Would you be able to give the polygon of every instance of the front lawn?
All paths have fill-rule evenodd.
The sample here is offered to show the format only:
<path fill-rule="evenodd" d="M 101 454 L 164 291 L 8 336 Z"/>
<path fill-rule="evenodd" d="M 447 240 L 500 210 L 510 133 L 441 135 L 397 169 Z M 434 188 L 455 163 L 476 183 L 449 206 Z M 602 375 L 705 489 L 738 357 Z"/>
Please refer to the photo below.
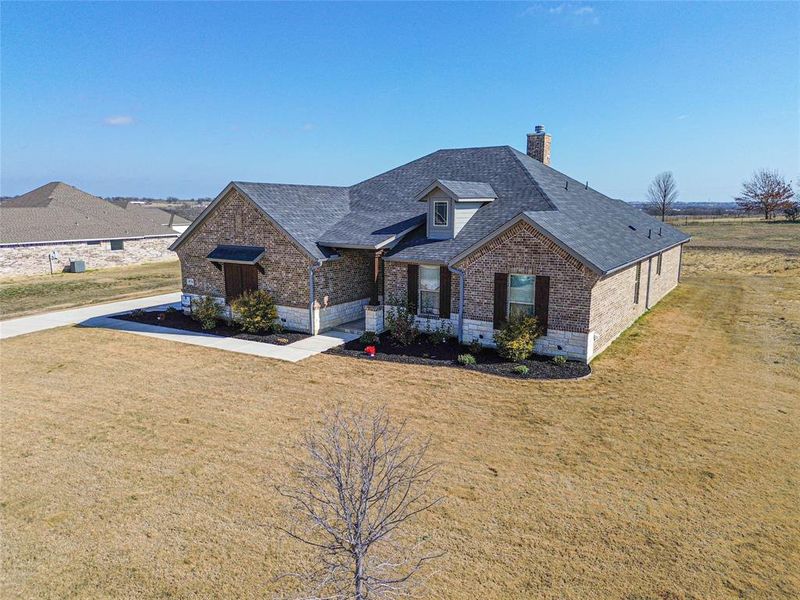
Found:
<path fill-rule="evenodd" d="M 443 551 L 421 597 L 448 600 L 463 599 L 787 599 L 800 597 L 798 542 L 800 538 L 800 362 L 800 270 L 710 270 L 704 253 L 688 249 L 683 283 L 593 362 L 593 377 L 575 381 L 518 381 L 447 369 L 321 354 L 294 364 L 102 329 L 67 327 L 0 341 L 0 451 L 0 598 L 297 597 L 293 581 L 279 576 L 308 567 L 311 553 L 279 532 L 289 521 L 275 486 L 291 479 L 288 457 L 326 409 L 383 404 L 414 431 L 432 439 L 431 458 L 442 465 L 430 491 L 446 500 L 414 521 L 411 532 Z"/>

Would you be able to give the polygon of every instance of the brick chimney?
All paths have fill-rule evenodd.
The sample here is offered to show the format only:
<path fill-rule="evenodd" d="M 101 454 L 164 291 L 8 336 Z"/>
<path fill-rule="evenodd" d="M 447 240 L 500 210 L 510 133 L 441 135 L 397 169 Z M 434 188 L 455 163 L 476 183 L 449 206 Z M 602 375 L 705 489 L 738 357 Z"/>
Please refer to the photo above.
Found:
<path fill-rule="evenodd" d="M 536 125 L 534 133 L 527 134 L 527 154 L 531 157 L 541 162 L 546 165 L 550 165 L 551 151 L 551 135 L 546 133 L 543 125 Z"/>

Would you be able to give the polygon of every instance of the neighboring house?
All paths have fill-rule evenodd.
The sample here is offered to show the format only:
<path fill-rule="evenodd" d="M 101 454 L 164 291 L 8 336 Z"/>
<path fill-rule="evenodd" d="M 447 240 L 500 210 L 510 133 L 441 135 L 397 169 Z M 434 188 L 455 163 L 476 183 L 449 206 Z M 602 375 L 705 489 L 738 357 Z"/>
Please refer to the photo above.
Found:
<path fill-rule="evenodd" d="M 52 182 L 25 194 L 0 202 L 0 276 L 41 274 L 68 270 L 72 260 L 84 261 L 86 268 L 97 268 L 163 260 L 172 260 L 176 256 L 168 249 L 179 233 L 161 223 L 162 219 L 127 210 L 61 182 Z"/>
<path fill-rule="evenodd" d="M 539 126 L 528 138 L 527 155 L 507 146 L 440 150 L 350 187 L 314 186 L 231 182 L 172 246 L 182 263 L 184 307 L 195 297 L 207 295 L 228 303 L 246 289 L 262 288 L 274 295 L 286 328 L 316 332 L 367 316 L 363 328 L 381 331 L 385 312 L 400 303 L 414 305 L 421 327 L 449 325 L 462 341 L 493 345 L 494 331 L 514 312 L 537 315 L 545 334 L 537 341 L 537 351 L 589 361 L 679 282 L 682 246 L 690 237 L 619 200 L 612 199 L 549 167 L 551 137 Z"/>
<path fill-rule="evenodd" d="M 140 217 L 148 220 L 154 224 L 167 227 L 180 234 L 184 232 L 192 222 L 172 212 L 160 208 L 149 206 L 145 203 L 125 200 L 110 200 L 114 205 L 135 213 Z"/>

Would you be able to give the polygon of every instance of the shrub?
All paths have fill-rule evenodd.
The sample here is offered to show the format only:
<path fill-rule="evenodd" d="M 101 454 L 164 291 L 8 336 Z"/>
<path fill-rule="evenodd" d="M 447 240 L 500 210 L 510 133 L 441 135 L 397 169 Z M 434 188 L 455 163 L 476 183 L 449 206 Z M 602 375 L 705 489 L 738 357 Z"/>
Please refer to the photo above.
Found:
<path fill-rule="evenodd" d="M 175 314 L 179 312 L 175 307 L 170 305 L 170 306 L 167 307 L 165 311 L 166 314 Z"/>
<path fill-rule="evenodd" d="M 517 365 L 513 368 L 513 372 L 519 375 L 527 375 L 529 372 L 529 368 L 525 365 Z"/>
<path fill-rule="evenodd" d="M 221 308 L 214 298 L 209 296 L 205 296 L 198 299 L 194 299 L 191 304 L 192 308 L 191 314 L 192 318 L 200 323 L 202 328 L 206 330 L 214 329 L 221 314 Z"/>
<path fill-rule="evenodd" d="M 535 341 L 538 336 L 538 324 L 535 317 L 519 314 L 511 317 L 500 329 L 495 335 L 495 340 L 499 354 L 511 361 L 518 362 L 529 358 L 534 349 Z"/>
<path fill-rule="evenodd" d="M 470 354 L 460 354 L 457 359 L 458 363 L 462 365 L 475 365 L 477 362 L 474 356 Z"/>
<path fill-rule="evenodd" d="M 482 345 L 478 339 L 476 339 L 469 343 L 470 354 L 477 355 L 481 353 L 483 349 Z"/>
<path fill-rule="evenodd" d="M 567 362 L 567 360 L 566 356 L 562 355 L 558 355 L 553 357 L 553 361 L 556 365 L 560 366 L 564 366 Z"/>
<path fill-rule="evenodd" d="M 235 314 L 235 319 L 238 325 L 243 331 L 254 334 L 275 332 L 278 319 L 277 307 L 272 296 L 264 290 L 253 290 L 245 292 L 231 303 L 231 307 Z"/>
<path fill-rule="evenodd" d="M 134 317 L 135 318 L 142 318 L 146 313 L 143 309 L 139 308 L 135 309 L 130 312 L 130 316 Z"/>
<path fill-rule="evenodd" d="M 437 345 L 446 342 L 448 338 L 452 337 L 453 335 L 452 327 L 448 320 L 444 322 L 440 323 L 439 327 L 429 332 L 429 338 L 432 344 Z"/>
<path fill-rule="evenodd" d="M 409 345 L 415 341 L 419 334 L 415 320 L 415 312 L 414 307 L 407 304 L 401 304 L 394 310 L 387 311 L 386 318 L 387 326 L 393 339 L 401 346 Z"/>
<path fill-rule="evenodd" d="M 370 331 L 365 331 L 361 336 L 359 340 L 361 344 L 372 345 L 379 344 L 380 340 L 379 336 L 376 332 Z"/>

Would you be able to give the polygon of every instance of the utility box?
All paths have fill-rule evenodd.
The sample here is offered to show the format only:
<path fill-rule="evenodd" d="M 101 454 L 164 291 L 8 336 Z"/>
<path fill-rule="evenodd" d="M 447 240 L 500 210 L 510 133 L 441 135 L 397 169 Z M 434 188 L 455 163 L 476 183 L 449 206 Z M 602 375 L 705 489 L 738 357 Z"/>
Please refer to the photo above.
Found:
<path fill-rule="evenodd" d="M 85 272 L 85 262 L 82 260 L 70 260 L 70 271 L 73 273 L 80 273 Z"/>

